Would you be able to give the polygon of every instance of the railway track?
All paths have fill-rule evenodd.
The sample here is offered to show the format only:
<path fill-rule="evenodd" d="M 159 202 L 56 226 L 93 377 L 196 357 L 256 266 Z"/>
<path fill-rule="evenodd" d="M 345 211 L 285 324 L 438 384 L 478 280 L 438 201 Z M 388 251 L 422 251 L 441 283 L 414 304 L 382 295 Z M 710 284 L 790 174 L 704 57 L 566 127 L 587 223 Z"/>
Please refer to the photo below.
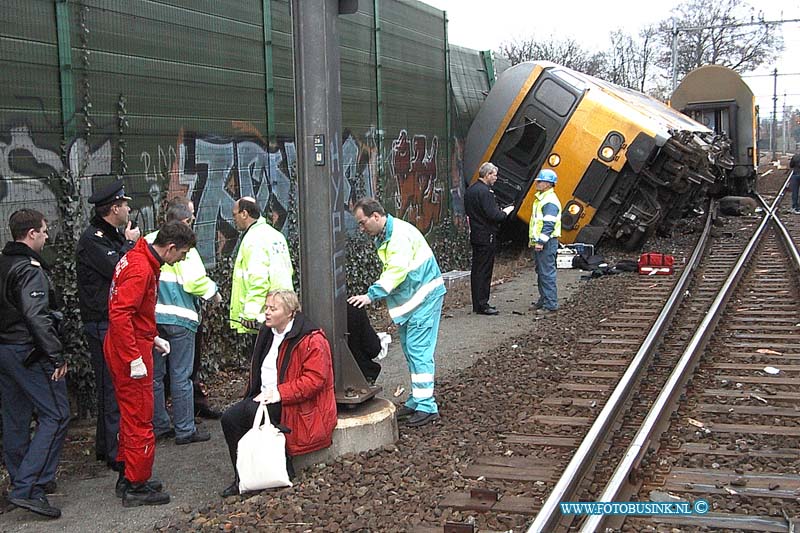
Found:
<path fill-rule="evenodd" d="M 798 331 L 797 265 L 794 258 L 779 244 L 778 233 L 764 220 L 731 273 L 725 275 L 722 291 L 702 295 L 699 302 L 693 297 L 677 316 L 644 381 L 659 385 L 639 389 L 622 430 L 613 435 L 612 444 L 593 472 L 595 479 L 608 480 L 601 491 L 575 492 L 570 498 L 598 502 L 650 501 L 695 501 L 706 495 L 697 514 L 677 517 L 670 515 L 652 517 L 654 524 L 643 524 L 651 519 L 615 517 L 592 515 L 580 524 L 581 532 L 597 531 L 609 527 L 633 531 L 658 530 L 668 524 L 694 529 L 711 527 L 747 531 L 791 531 L 798 512 L 798 457 L 786 451 L 784 446 L 796 447 L 800 431 L 791 405 L 743 405 L 738 414 L 730 402 L 770 403 L 765 397 L 776 395 L 771 387 L 795 389 L 800 385 L 800 377 L 789 368 L 784 354 L 796 350 L 792 333 Z M 736 452 L 752 446 L 765 447 L 777 454 L 766 468 L 757 468 Z M 540 513 L 530 530 L 547 530 L 552 524 L 571 524 L 570 518 L 551 513 L 549 518 Z M 704 461 L 721 447 L 734 454 L 723 455 L 729 462 Z M 776 318 L 789 319 L 780 334 L 774 330 Z M 691 392 L 698 395 L 692 410 L 684 399 Z M 683 443 L 698 444 L 714 443 L 707 448 L 683 448 Z M 701 270 L 694 287 L 705 285 L 706 272 Z M 749 483 L 755 488 L 743 494 L 731 486 L 746 487 Z M 726 471 L 721 465 L 733 462 L 740 465 Z M 708 296 L 715 300 L 709 308 L 704 306 Z M 787 500 L 783 505 L 775 505 L 774 500 Z M 749 269 L 742 282 L 738 283 L 748 265 Z M 783 485 L 787 490 L 775 493 Z M 630 423 L 641 418 L 642 424 Z"/>
<path fill-rule="evenodd" d="M 499 513 L 537 513 L 529 531 L 581 530 L 594 531 L 607 527 L 632 531 L 713 526 L 724 518 L 723 529 L 788 531 L 793 516 L 800 516 L 800 463 L 800 411 L 794 407 L 800 397 L 800 348 L 794 348 L 800 325 L 796 272 L 767 222 L 753 218 L 729 220 L 729 227 L 708 229 L 708 243 L 701 242 L 678 276 L 645 278 L 636 282 L 627 306 L 601 322 L 600 327 L 581 341 L 586 355 L 558 386 L 558 393 L 544 400 L 530 419 L 531 432 L 506 435 L 505 441 L 519 452 L 511 456 L 477 458 L 464 477 L 509 480 L 532 485 L 515 496 L 477 488 L 466 494 L 450 494 L 439 506 Z M 692 501 L 707 493 L 709 511 L 701 522 L 697 516 L 617 519 L 608 522 L 592 517 L 585 521 L 561 514 L 558 504 L 564 501 Z M 742 274 L 733 274 L 751 255 L 755 262 L 733 299 L 699 367 L 699 356 L 720 316 L 714 308 L 723 306 Z M 785 501 L 781 505 L 760 501 L 747 505 L 754 497 Z M 444 531 L 465 531 L 465 524 L 449 524 Z M 693 368 L 698 368 L 688 393 L 684 387 Z M 756 233 L 766 235 L 758 246 L 749 238 Z M 757 449 L 752 462 L 739 451 Z M 766 474 L 759 461 L 771 464 L 775 472 Z M 799 237 L 792 218 L 787 231 Z M 738 519 L 730 511 L 732 507 L 745 510 Z M 605 487 L 609 479 L 617 479 L 617 488 Z M 550 495 L 539 507 L 537 494 Z M 656 417 L 651 410 L 677 414 Z M 737 491 L 730 483 L 745 488 L 749 483 L 753 489 Z M 677 377 L 676 367 L 686 368 L 683 377 Z M 731 495 L 743 500 L 731 505 Z M 666 384 L 672 387 L 672 393 L 663 393 Z M 642 436 L 642 423 L 650 424 Z"/>

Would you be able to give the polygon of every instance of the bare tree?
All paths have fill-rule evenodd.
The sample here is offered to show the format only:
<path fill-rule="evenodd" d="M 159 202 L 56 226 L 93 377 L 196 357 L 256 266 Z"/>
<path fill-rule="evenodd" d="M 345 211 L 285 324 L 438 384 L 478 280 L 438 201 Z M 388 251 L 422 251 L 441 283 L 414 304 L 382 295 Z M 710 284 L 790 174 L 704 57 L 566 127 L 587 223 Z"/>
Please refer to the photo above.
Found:
<path fill-rule="evenodd" d="M 606 55 L 606 69 L 600 77 L 617 85 L 644 92 L 648 78 L 651 74 L 650 69 L 654 61 L 656 29 L 652 26 L 642 29 L 638 36 L 634 37 L 618 29 L 610 34 L 611 45 L 610 50 Z"/>
<path fill-rule="evenodd" d="M 532 37 L 527 39 L 520 39 L 503 42 L 496 51 L 511 60 L 512 65 L 527 61 L 549 61 L 591 75 L 601 74 L 605 68 L 605 55 L 601 53 L 591 53 L 582 47 L 573 39 L 558 40 L 554 39 L 539 41 Z"/>
<path fill-rule="evenodd" d="M 751 71 L 775 59 L 783 49 L 783 39 L 777 26 L 768 24 L 742 25 L 763 20 L 748 3 L 742 0 L 688 0 L 673 9 L 672 13 L 679 27 L 679 37 L 677 51 L 677 70 L 679 79 L 693 69 L 703 65 L 713 64 L 726 66 L 741 73 Z M 673 23 L 672 18 L 662 21 L 659 25 L 662 46 L 658 63 L 663 69 L 671 70 L 672 29 Z"/>

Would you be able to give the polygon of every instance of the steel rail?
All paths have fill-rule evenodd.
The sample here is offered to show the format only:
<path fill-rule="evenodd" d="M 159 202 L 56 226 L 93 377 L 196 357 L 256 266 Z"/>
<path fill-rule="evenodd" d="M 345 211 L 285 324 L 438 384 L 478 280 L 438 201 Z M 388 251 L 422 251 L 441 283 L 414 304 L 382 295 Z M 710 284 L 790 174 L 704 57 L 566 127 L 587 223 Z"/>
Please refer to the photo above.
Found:
<path fill-rule="evenodd" d="M 785 226 L 776 214 L 776 210 L 769 207 L 764 199 L 760 195 L 756 195 L 759 199 L 772 218 L 773 223 L 781 237 L 785 247 L 793 262 L 796 273 L 800 273 L 800 254 L 797 247 Z M 789 182 L 792 176 L 791 172 L 787 175 L 787 179 L 784 183 L 780 192 L 773 203 L 776 207 L 787 191 Z"/>
<path fill-rule="evenodd" d="M 688 378 L 689 370 L 693 368 L 697 358 L 713 333 L 718 320 L 724 307 L 744 272 L 744 268 L 752 256 L 764 233 L 767 226 L 773 217 L 769 208 L 758 227 L 712 303 L 669 377 L 664 387 L 652 406 L 634 438 L 601 495 L 598 502 L 614 502 L 625 485 L 634 466 L 638 463 L 653 435 L 655 427 L 662 421 L 662 417 L 672 413 L 666 409 L 683 390 L 683 386 Z M 581 533 L 592 533 L 600 529 L 607 517 L 603 515 L 589 515 L 581 527 Z M 780 195 L 773 203 L 773 209 L 780 199 Z"/>
<path fill-rule="evenodd" d="M 709 241 L 711 226 L 718 207 L 716 202 L 712 202 L 709 207 L 704 229 L 692 254 L 676 285 L 644 341 L 578 448 L 526 533 L 544 532 L 548 533 L 556 529 L 556 525 L 562 519 L 559 502 L 573 500 L 582 479 L 591 467 L 607 437 L 624 411 L 624 407 L 634 391 L 636 382 L 643 372 L 664 332 L 669 326 L 672 319 L 685 295 L 694 273 L 701 260 Z"/>

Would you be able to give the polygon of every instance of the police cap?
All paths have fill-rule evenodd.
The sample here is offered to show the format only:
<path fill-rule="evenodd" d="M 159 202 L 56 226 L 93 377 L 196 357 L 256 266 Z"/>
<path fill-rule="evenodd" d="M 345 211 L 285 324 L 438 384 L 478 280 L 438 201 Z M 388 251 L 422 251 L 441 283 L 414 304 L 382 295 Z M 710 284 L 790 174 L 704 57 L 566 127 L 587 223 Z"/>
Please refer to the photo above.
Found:
<path fill-rule="evenodd" d="M 131 198 L 125 195 L 124 184 L 122 179 L 116 179 L 106 186 L 94 192 L 89 199 L 89 203 L 99 206 L 105 205 L 120 200 L 131 200 Z"/>

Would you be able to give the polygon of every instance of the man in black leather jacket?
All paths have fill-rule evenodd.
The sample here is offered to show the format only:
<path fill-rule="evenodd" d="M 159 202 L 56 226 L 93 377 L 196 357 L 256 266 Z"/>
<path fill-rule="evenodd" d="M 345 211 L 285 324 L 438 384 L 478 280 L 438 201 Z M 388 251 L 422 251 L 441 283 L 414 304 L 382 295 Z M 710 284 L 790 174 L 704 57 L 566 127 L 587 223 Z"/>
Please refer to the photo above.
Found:
<path fill-rule="evenodd" d="M 470 241 L 472 249 L 471 286 L 473 312 L 486 315 L 495 315 L 499 312 L 489 304 L 490 288 L 497 242 L 496 242 L 500 224 L 506 219 L 513 207 L 508 207 L 502 210 L 498 208 L 496 199 L 491 188 L 497 180 L 497 174 L 498 168 L 490 162 L 485 162 L 480 166 L 477 180 L 467 189 L 464 202 L 465 210 L 469 220 L 470 234 Z"/>
<path fill-rule="evenodd" d="M 128 203 L 131 199 L 125 193 L 122 180 L 118 179 L 99 189 L 89 198 L 89 202 L 95 205 L 95 213 L 79 240 L 76 249 L 76 267 L 79 302 L 84 332 L 91 353 L 97 396 L 97 419 L 95 441 L 96 460 L 105 460 L 112 469 L 119 472 L 123 466 L 117 461 L 119 424 L 120 416 L 111 377 L 104 358 L 103 345 L 108 327 L 108 301 L 109 289 L 116 265 L 125 253 L 131 249 L 140 235 L 140 229 L 134 227 L 129 218 L 130 210 Z"/>
<path fill-rule="evenodd" d="M 51 518 L 59 518 L 61 511 L 50 505 L 45 495 L 45 485 L 54 480 L 70 416 L 65 380 L 67 369 L 57 331 L 60 314 L 56 309 L 57 299 L 44 262 L 40 255 L 47 238 L 47 223 L 40 211 L 21 209 L 10 215 L 9 226 L 14 241 L 7 243 L 0 256 L 0 335 L 0 390 L 3 426 L 2 432 L 3 454 L 11 482 L 8 500 L 17 506 Z M 30 425 L 34 409 L 37 413 L 38 426 L 31 441 Z"/>

